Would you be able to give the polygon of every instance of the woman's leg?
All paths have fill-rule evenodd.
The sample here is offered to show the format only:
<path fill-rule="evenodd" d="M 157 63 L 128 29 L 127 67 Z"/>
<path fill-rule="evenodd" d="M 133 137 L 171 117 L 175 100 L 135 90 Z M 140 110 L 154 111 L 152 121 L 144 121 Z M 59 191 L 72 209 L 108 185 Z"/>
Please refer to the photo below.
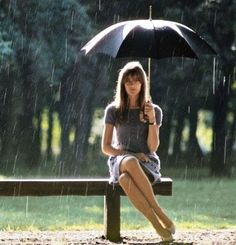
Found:
<path fill-rule="evenodd" d="M 151 184 L 143 170 L 140 165 L 137 158 L 133 157 L 134 156 L 131 156 L 124 158 L 122 162 L 121 161 L 120 169 L 121 173 L 126 172 L 130 175 L 133 181 L 136 185 L 138 189 L 142 192 L 149 204 L 156 213 L 165 228 L 170 229 L 174 227 L 173 223 L 168 217 L 162 209 L 156 200 L 155 197 Z M 173 232 L 174 234 L 174 229 Z"/>
<path fill-rule="evenodd" d="M 135 207 L 150 221 L 159 235 L 163 238 L 167 238 L 172 239 L 171 234 L 169 231 L 163 228 L 158 219 L 155 212 L 149 204 L 144 196 L 137 187 L 128 173 L 122 173 L 119 178 L 119 182 L 120 184 L 127 196 Z"/>

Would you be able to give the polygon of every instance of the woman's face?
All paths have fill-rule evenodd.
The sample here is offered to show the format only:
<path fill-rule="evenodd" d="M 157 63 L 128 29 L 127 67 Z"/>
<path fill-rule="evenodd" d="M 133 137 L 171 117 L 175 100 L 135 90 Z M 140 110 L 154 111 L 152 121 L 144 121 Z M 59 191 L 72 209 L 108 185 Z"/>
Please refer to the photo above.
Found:
<path fill-rule="evenodd" d="M 140 80 L 137 75 L 129 75 L 124 85 L 125 86 L 125 90 L 129 97 L 137 97 L 139 94 L 141 90 L 142 84 Z"/>

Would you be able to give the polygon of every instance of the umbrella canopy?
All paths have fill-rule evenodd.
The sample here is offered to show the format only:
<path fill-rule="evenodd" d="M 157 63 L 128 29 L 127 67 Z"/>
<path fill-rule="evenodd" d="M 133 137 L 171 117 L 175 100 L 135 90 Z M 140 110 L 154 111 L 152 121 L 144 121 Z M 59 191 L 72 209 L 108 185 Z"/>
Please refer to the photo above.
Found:
<path fill-rule="evenodd" d="M 206 54 L 216 54 L 209 44 L 191 29 L 186 26 L 176 22 L 161 20 L 144 19 L 146 20 L 134 20 L 121 22 L 110 26 L 102 31 L 89 41 L 81 50 L 86 54 L 90 54 L 103 53 L 111 56 L 115 58 L 122 57 L 146 57 L 158 59 L 169 57 L 183 57 L 198 58 L 199 55 Z"/>

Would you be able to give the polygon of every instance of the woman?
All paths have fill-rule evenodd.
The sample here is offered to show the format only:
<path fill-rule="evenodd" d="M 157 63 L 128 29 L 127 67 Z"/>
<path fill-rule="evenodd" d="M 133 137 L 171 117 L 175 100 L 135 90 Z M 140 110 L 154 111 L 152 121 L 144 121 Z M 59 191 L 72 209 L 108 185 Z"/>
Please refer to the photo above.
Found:
<path fill-rule="evenodd" d="M 116 93 L 114 102 L 107 106 L 105 113 L 105 123 L 102 140 L 102 152 L 109 156 L 108 163 L 111 177 L 110 182 L 114 184 L 119 183 L 134 206 L 150 221 L 157 232 L 161 237 L 163 241 L 173 241 L 172 235 L 175 231 L 174 225 L 161 208 L 155 198 L 151 184 L 154 184 L 160 180 L 160 164 L 158 156 L 155 153 L 159 145 L 159 130 L 162 120 L 162 112 L 160 108 L 149 101 L 150 97 L 148 93 L 147 82 L 147 77 L 145 72 L 139 62 L 128 62 L 120 72 L 118 78 Z"/>

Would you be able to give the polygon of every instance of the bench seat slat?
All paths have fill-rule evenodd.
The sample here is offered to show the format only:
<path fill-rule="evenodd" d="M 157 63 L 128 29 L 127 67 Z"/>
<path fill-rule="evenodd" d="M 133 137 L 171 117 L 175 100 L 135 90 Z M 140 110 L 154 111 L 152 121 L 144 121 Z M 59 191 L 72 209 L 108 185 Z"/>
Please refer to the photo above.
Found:
<path fill-rule="evenodd" d="M 82 178 L 74 179 L 56 179 L 50 178 L 52 179 L 0 179 L 0 196 L 46 196 L 69 195 L 74 195 L 91 196 L 89 195 L 98 196 L 103 196 L 107 194 L 111 189 L 116 189 L 120 195 L 125 195 L 123 191 L 120 186 L 114 186 L 109 184 L 109 179 L 105 178 L 87 179 L 80 179 Z M 166 195 L 172 195 L 172 179 L 166 177 L 162 177 L 161 182 L 156 184 L 153 188 L 155 194 Z"/>

